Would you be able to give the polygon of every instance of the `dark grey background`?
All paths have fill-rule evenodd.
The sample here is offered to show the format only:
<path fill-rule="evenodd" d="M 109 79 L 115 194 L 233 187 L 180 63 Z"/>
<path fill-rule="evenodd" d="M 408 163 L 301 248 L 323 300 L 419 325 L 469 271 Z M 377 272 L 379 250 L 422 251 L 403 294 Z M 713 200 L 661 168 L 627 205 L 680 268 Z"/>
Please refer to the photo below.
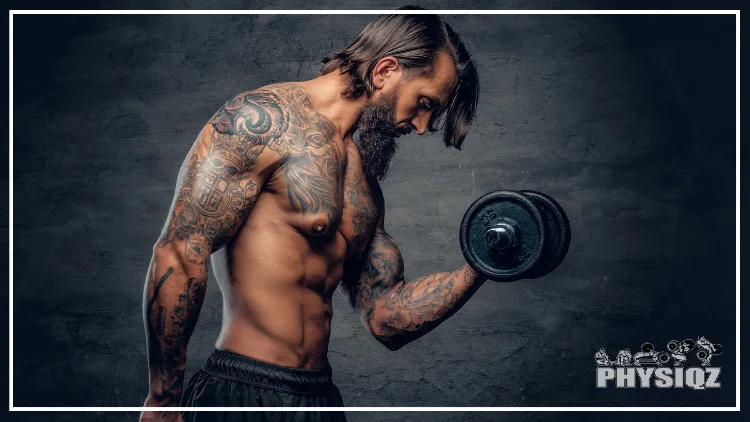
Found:
<path fill-rule="evenodd" d="M 408 278 L 452 269 L 464 264 L 456 236 L 463 211 L 477 196 L 494 189 L 536 189 L 550 194 L 566 208 L 574 237 L 566 262 L 546 278 L 506 284 L 487 282 L 462 310 L 429 335 L 393 353 L 369 338 L 339 292 L 335 295 L 330 354 L 335 379 L 348 406 L 730 406 L 735 404 L 735 102 L 734 16 L 542 16 L 444 15 L 463 39 L 479 70 L 482 86 L 478 117 L 462 152 L 443 148 L 438 134 L 403 138 L 384 188 L 387 209 L 386 225 L 403 252 Z M 141 297 L 151 249 L 166 217 L 178 168 L 203 123 L 234 93 L 274 82 L 313 78 L 322 57 L 349 44 L 372 16 L 15 16 L 14 21 L 14 402 L 14 406 L 140 406 L 148 390 Z M 668 340 L 704 336 L 724 345 L 725 353 L 713 361 L 723 369 L 721 390 L 596 390 L 593 353 L 603 346 L 613 356 L 621 348 L 638 349 L 646 340 L 663 349 Z M 197 370 L 211 351 L 221 320 L 220 292 L 212 280 L 197 329 L 189 347 L 188 377 Z M 351 420 L 389 420 L 383 415 L 351 413 Z M 458 416 L 438 413 L 430 418 L 451 421 Z M 126 420 L 126 414 L 107 414 L 111 420 Z M 517 413 L 518 420 L 536 417 Z"/>

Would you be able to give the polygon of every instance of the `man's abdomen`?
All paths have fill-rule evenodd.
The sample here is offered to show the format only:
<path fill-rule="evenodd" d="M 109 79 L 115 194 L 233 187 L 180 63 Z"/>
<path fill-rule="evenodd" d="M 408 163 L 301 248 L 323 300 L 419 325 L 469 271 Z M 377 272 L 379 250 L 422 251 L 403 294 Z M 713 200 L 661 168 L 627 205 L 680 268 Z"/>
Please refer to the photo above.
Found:
<path fill-rule="evenodd" d="M 223 318 L 222 329 L 216 344 L 217 348 L 275 364 L 303 369 L 317 369 L 325 366 L 332 313 L 331 297 L 342 276 L 343 260 L 346 253 L 346 240 L 334 230 L 330 236 L 310 238 L 289 225 L 282 214 L 258 207 L 230 243 L 212 255 L 212 266 L 223 295 Z"/>

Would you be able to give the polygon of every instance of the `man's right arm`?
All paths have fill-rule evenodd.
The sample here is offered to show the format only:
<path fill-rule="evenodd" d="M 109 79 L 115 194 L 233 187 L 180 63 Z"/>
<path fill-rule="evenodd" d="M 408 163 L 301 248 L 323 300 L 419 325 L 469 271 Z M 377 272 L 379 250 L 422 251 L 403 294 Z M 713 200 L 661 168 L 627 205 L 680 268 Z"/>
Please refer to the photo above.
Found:
<path fill-rule="evenodd" d="M 223 106 L 206 124 L 188 154 L 179 172 L 176 190 L 167 221 L 155 245 L 145 284 L 143 302 L 143 314 L 147 337 L 149 376 L 149 394 L 144 406 L 180 406 L 188 341 L 196 324 L 205 294 L 208 277 L 207 265 L 211 253 L 220 248 L 231 239 L 253 209 L 262 187 L 283 158 L 278 147 L 286 125 L 287 114 L 279 98 L 270 92 L 258 90 L 239 94 Z M 159 419 L 167 415 L 144 411 L 142 420 Z"/>
<path fill-rule="evenodd" d="M 360 311 L 363 324 L 373 336 L 377 340 L 391 350 L 396 350 L 428 333 L 457 312 L 487 279 L 467 264 L 451 272 L 440 272 L 406 281 L 404 277 L 404 265 L 400 250 L 391 236 L 384 229 L 384 205 L 379 189 L 374 196 L 378 206 L 379 218 L 372 238 L 366 251 L 357 259 L 349 261 L 345 266 L 342 288 L 347 295 L 352 306 Z"/>

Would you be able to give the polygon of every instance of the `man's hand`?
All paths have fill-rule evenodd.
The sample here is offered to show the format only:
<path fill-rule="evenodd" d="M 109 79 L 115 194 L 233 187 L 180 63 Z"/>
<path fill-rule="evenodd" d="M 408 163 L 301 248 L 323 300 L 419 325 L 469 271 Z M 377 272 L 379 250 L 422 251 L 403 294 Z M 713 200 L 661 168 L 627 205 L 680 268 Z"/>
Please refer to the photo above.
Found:
<path fill-rule="evenodd" d="M 184 422 L 180 411 L 174 411 L 156 410 L 154 411 L 142 411 L 140 415 L 140 422 Z M 149 396 L 144 403 L 144 407 L 159 407 L 162 405 Z"/>

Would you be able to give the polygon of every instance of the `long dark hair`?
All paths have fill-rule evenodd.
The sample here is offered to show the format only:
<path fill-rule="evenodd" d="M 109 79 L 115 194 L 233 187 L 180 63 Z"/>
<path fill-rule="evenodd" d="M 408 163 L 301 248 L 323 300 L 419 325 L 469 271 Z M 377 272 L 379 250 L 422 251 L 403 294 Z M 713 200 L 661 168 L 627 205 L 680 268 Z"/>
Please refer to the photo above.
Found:
<path fill-rule="evenodd" d="M 432 76 L 434 62 L 440 51 L 444 50 L 452 57 L 458 77 L 457 85 L 444 106 L 432 114 L 427 129 L 432 132 L 444 129 L 444 144 L 459 149 L 469 131 L 475 115 L 479 94 L 479 82 L 477 73 L 469 54 L 458 36 L 449 25 L 433 14 L 395 14 L 380 16 L 366 25 L 354 41 L 346 48 L 323 59 L 319 75 L 324 75 L 336 70 L 349 75 L 348 85 L 341 94 L 349 98 L 357 98 L 364 94 L 369 97 L 374 90 L 372 82 L 372 72 L 377 61 L 386 56 L 394 56 L 405 69 L 405 77 Z M 425 10 L 417 6 L 404 6 L 395 10 Z M 438 127 L 440 117 L 446 115 L 442 126 Z"/>

